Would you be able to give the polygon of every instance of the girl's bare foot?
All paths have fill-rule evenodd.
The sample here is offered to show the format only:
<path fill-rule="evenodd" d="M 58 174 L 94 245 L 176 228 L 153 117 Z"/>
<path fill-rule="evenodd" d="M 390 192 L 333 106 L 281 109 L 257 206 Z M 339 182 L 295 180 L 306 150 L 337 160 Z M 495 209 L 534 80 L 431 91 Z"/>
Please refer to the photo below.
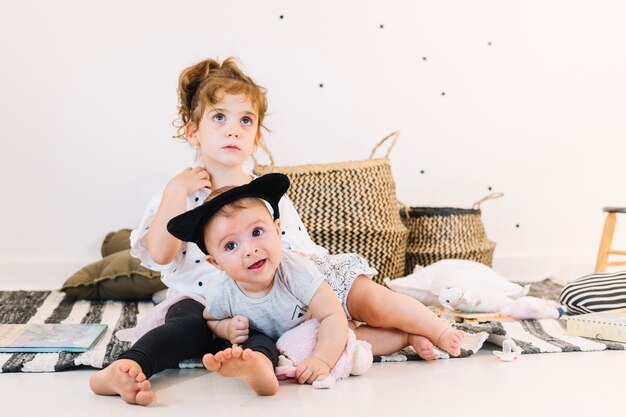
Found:
<path fill-rule="evenodd" d="M 437 342 L 437 346 L 448 352 L 451 356 L 459 356 L 461 352 L 461 344 L 465 337 L 465 333 L 463 331 L 450 327 L 443 331 L 439 337 Z"/>
<path fill-rule="evenodd" d="M 154 399 L 154 394 L 151 388 L 150 382 L 147 380 L 140 367 L 136 362 L 128 359 L 119 359 L 111 364 L 106 368 L 94 374 L 90 377 L 89 385 L 93 392 L 100 395 L 119 395 L 126 402 L 130 404 L 149 405 Z"/>
<path fill-rule="evenodd" d="M 433 343 L 427 338 L 423 336 L 408 334 L 408 342 L 413 348 L 420 357 L 425 360 L 435 360 L 436 356 Z"/>
<path fill-rule="evenodd" d="M 266 356 L 259 352 L 255 352 L 250 349 L 243 350 L 240 346 L 228 348 L 215 354 L 206 354 L 203 358 L 203 364 L 209 370 L 217 373 L 225 377 L 235 377 L 241 379 L 259 395 L 274 395 L 278 390 L 278 380 L 274 372 L 273 366 L 271 362 Z"/>

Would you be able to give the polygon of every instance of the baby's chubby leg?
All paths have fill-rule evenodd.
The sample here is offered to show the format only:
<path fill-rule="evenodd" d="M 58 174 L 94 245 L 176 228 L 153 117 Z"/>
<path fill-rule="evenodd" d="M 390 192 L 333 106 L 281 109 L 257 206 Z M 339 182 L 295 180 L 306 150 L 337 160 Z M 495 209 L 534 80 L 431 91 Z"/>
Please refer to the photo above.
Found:
<path fill-rule="evenodd" d="M 128 359 L 119 359 L 111 364 L 106 368 L 92 375 L 89 382 L 90 387 L 94 393 L 101 395 L 118 395 L 129 404 L 148 405 L 154 400 L 154 393 L 151 389 L 150 382 L 147 380 L 140 367 L 136 362 Z"/>
<path fill-rule="evenodd" d="M 358 276 L 351 287 L 346 302 L 348 310 L 353 319 L 364 322 L 373 327 L 382 328 L 393 328 L 398 329 L 410 335 L 419 335 L 423 336 L 455 357 L 460 354 L 460 346 L 465 334 L 461 331 L 450 328 L 448 324 L 420 302 L 415 299 L 393 291 L 374 282 L 366 276 Z"/>
<path fill-rule="evenodd" d="M 409 334 L 401 330 L 392 328 L 377 328 L 366 325 L 362 325 L 353 329 L 357 339 L 366 341 L 371 344 L 373 355 L 388 355 L 394 353 L 403 348 L 410 345 L 422 359 L 429 360 L 434 360 L 436 357 L 433 343 L 424 336 L 414 335 Z"/>
<path fill-rule="evenodd" d="M 226 349 L 215 354 L 206 354 L 203 358 L 203 364 L 210 371 L 215 372 L 225 377 L 235 377 L 241 379 L 259 395 L 274 395 L 278 390 L 278 380 L 274 372 L 273 366 L 271 362 L 264 354 L 248 349 L 245 350 L 238 346 Z"/>

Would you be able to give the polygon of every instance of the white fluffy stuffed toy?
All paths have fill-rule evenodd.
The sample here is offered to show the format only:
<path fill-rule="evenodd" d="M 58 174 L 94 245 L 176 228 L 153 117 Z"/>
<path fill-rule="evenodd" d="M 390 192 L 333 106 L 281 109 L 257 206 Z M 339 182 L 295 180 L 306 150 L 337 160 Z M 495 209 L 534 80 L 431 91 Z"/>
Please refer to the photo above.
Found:
<path fill-rule="evenodd" d="M 280 361 L 275 373 L 280 378 L 291 377 L 295 376 L 295 368 L 312 354 L 317 341 L 319 323 L 316 319 L 311 319 L 284 333 L 276 343 L 279 352 L 287 358 Z M 352 330 L 348 328 L 348 339 L 346 347 L 336 364 L 331 370 L 329 376 L 321 381 L 314 381 L 313 388 L 332 388 L 337 380 L 346 378 L 350 375 L 360 375 L 366 372 L 372 366 L 373 358 L 370 344 L 364 341 L 358 340 Z"/>
<path fill-rule="evenodd" d="M 545 318 L 557 318 L 561 316 L 564 310 L 557 305 L 535 297 L 526 296 L 530 288 L 529 284 L 523 287 L 509 281 L 485 265 L 473 261 L 456 259 L 449 259 L 440 261 L 426 267 L 416 267 L 414 273 L 406 277 L 393 280 L 386 279 L 385 283 L 390 289 L 413 297 L 425 304 L 448 308 L 454 310 L 475 313 L 498 313 L 520 319 Z"/>
<path fill-rule="evenodd" d="M 446 259 L 425 267 L 416 267 L 413 273 L 407 277 L 383 281 L 390 289 L 413 297 L 425 304 L 472 312 L 497 312 L 508 305 L 513 300 L 527 294 L 530 286 L 523 287 L 511 282 L 483 264 L 473 261 L 457 259 Z"/>
<path fill-rule="evenodd" d="M 536 297 L 524 296 L 512 301 L 511 304 L 500 311 L 501 314 L 519 319 L 540 319 L 549 318 L 556 319 L 562 317 L 566 310 L 563 306 Z"/>

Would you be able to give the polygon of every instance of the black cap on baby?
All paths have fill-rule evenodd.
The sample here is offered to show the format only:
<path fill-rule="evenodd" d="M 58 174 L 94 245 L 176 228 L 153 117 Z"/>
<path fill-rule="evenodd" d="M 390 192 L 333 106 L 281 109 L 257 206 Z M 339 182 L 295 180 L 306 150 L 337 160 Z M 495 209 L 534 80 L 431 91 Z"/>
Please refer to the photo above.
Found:
<path fill-rule="evenodd" d="M 204 241 L 204 228 L 209 219 L 225 205 L 244 198 L 258 198 L 267 201 L 273 209 L 273 219 L 279 219 L 279 210 L 278 203 L 289 187 L 290 181 L 285 174 L 271 173 L 255 179 L 247 184 L 227 190 L 196 208 L 172 218 L 167 225 L 167 230 L 175 237 L 183 241 L 195 243 L 204 254 L 208 254 Z"/>

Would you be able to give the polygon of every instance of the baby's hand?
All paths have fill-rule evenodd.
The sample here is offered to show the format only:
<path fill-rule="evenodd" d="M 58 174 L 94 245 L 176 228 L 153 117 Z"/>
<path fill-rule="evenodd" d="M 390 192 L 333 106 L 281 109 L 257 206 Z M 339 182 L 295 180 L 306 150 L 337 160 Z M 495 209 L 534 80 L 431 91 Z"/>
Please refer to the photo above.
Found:
<path fill-rule="evenodd" d="M 296 378 L 299 383 L 302 384 L 306 383 L 311 384 L 317 380 L 321 380 L 325 378 L 329 375 L 330 371 L 329 366 L 321 360 L 314 356 L 311 356 L 306 359 L 297 367 L 296 372 Z"/>
<path fill-rule="evenodd" d="M 247 317 L 238 315 L 230 319 L 227 326 L 227 332 L 229 341 L 233 344 L 241 344 L 245 342 L 248 338 L 249 332 L 249 321 Z"/>
<path fill-rule="evenodd" d="M 210 175 L 206 169 L 200 166 L 193 168 L 189 167 L 171 179 L 166 188 L 166 191 L 177 192 L 184 193 L 186 197 L 203 188 L 210 188 L 211 186 Z"/>

